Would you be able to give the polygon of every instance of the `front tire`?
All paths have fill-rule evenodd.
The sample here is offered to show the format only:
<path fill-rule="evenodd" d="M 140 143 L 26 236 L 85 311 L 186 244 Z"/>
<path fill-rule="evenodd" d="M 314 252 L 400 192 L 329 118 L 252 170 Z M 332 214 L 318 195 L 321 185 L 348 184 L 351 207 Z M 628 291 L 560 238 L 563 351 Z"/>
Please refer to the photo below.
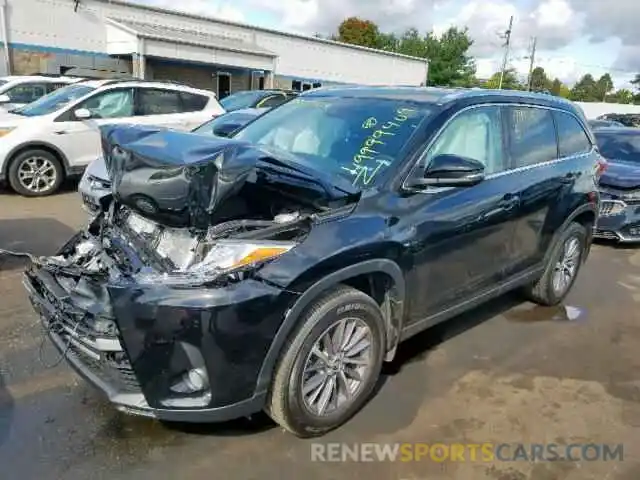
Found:
<path fill-rule="evenodd" d="M 45 150 L 35 149 L 30 149 L 19 154 L 13 158 L 9 167 L 8 176 L 10 185 L 14 191 L 23 196 L 30 197 L 38 197 L 50 195 L 58 190 L 64 178 L 64 171 L 60 162 L 53 154 Z"/>
<path fill-rule="evenodd" d="M 369 398 L 378 380 L 383 361 L 385 340 L 384 321 L 379 307 L 371 297 L 351 287 L 339 286 L 318 299 L 300 319 L 298 328 L 285 346 L 273 379 L 266 407 L 267 412 L 277 424 L 299 437 L 313 437 L 322 435 L 342 425 L 358 411 Z"/>
<path fill-rule="evenodd" d="M 584 259 L 587 246 L 587 231 L 583 225 L 573 221 L 556 241 L 548 258 L 548 262 L 542 277 L 534 284 L 525 290 L 525 294 L 532 302 L 545 306 L 551 306 L 558 305 L 566 297 L 574 283 Z"/>

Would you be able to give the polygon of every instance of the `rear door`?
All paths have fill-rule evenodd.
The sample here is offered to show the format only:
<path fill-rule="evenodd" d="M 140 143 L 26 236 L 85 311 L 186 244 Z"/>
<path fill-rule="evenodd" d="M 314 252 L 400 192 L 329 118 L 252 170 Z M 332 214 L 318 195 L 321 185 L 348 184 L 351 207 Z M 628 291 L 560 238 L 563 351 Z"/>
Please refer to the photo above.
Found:
<path fill-rule="evenodd" d="M 151 87 L 137 87 L 136 92 L 136 122 L 151 125 L 156 125 L 181 130 L 190 130 L 200 125 L 211 118 L 211 114 L 204 111 L 209 101 L 209 97 L 175 89 Z"/>
<path fill-rule="evenodd" d="M 571 193 L 576 182 L 581 180 L 583 156 L 588 155 L 592 147 L 590 140 L 576 117 L 566 112 L 535 106 L 505 106 L 509 146 L 508 150 L 514 169 L 511 175 L 513 192 L 520 200 L 511 250 L 514 255 L 511 274 L 519 273 L 540 264 L 555 233 L 566 218 L 567 212 L 571 210 Z"/>

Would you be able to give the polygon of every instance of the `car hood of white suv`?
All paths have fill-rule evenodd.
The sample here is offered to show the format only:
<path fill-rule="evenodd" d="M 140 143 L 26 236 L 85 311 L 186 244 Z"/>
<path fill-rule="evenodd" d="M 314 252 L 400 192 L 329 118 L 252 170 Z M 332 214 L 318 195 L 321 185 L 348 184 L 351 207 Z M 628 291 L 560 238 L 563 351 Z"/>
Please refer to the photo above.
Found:
<path fill-rule="evenodd" d="M 32 121 L 34 117 L 30 117 L 22 116 L 14 114 L 7 112 L 0 111 L 0 128 L 15 127 L 20 125 L 27 121 Z"/>

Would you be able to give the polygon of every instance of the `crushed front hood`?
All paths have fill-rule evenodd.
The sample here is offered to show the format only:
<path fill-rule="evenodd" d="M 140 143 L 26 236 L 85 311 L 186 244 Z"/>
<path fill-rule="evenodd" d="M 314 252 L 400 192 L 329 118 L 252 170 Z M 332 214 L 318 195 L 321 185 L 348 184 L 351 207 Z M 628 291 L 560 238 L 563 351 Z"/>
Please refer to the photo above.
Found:
<path fill-rule="evenodd" d="M 280 156 L 250 143 L 232 139 L 198 135 L 155 127 L 122 124 L 101 127 L 103 153 L 115 200 L 150 219 L 169 226 L 205 229 L 210 225 L 211 215 L 228 199 L 238 193 L 247 180 L 255 181 L 259 173 L 269 176 L 271 182 L 288 182 L 295 185 L 306 184 L 310 197 L 323 196 L 327 201 L 358 194 L 347 186 L 336 187 L 320 172 L 292 163 L 291 157 Z"/>

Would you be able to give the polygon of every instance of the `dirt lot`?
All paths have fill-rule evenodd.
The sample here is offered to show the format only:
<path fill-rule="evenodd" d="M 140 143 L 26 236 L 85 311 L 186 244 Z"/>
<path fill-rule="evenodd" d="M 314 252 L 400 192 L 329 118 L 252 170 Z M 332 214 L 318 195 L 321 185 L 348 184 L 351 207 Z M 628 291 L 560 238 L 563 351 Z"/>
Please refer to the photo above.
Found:
<path fill-rule="evenodd" d="M 578 321 L 568 321 L 563 309 L 543 309 L 509 296 L 416 337 L 401 348 L 398 360 L 385 369 L 385 376 L 374 399 L 348 425 L 324 438 L 321 442 L 534 443 L 624 443 L 624 461 L 488 462 L 421 462 L 328 463 L 310 462 L 311 441 L 301 441 L 277 429 L 263 416 L 222 425 L 195 426 L 169 425 L 118 414 L 63 363 L 57 365 L 53 349 L 42 341 L 41 330 L 29 306 L 20 281 L 21 262 L 0 260 L 0 479 L 185 479 L 218 478 L 234 480 L 274 478 L 311 479 L 414 479 L 513 480 L 640 479 L 640 335 L 640 250 L 596 245 L 566 305 L 584 310 Z M 0 247 L 49 254 L 83 224 L 85 217 L 76 194 L 71 192 L 44 199 L 26 199 L 0 193 Z"/>

